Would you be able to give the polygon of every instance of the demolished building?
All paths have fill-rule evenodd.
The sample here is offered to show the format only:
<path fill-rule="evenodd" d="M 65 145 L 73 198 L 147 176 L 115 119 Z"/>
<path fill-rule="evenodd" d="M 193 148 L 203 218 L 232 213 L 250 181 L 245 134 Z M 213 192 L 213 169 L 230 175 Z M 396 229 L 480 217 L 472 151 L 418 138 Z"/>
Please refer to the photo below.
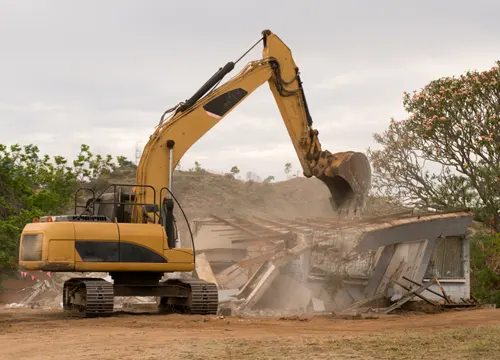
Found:
<path fill-rule="evenodd" d="M 215 215 L 194 221 L 198 276 L 209 281 L 216 281 L 220 290 L 232 294 L 232 308 L 241 311 L 259 308 L 269 308 L 324 311 L 338 311 L 369 300 L 382 298 L 402 299 L 417 285 L 422 288 L 415 295 L 431 303 L 435 300 L 441 300 L 443 291 L 448 302 L 453 303 L 470 298 L 469 251 L 467 228 L 471 224 L 473 215 L 468 212 L 452 212 L 415 215 L 406 213 L 397 215 L 367 219 L 345 220 L 322 218 L 297 218 L 293 220 L 252 215 L 241 215 L 224 218 Z M 204 263 L 202 270 L 198 258 Z M 420 292 L 427 290 L 425 297 Z"/>

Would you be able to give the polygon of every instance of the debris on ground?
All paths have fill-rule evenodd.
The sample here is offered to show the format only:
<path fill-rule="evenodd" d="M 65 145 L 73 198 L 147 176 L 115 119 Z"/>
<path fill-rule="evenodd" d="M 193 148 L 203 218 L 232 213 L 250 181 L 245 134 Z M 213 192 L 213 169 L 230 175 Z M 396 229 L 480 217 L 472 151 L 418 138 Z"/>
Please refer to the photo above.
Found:
<path fill-rule="evenodd" d="M 48 279 L 46 273 L 38 271 L 36 272 L 29 272 L 29 276 L 34 284 L 27 288 L 20 289 L 22 292 L 28 294 L 15 303 L 10 303 L 5 305 L 6 308 L 22 307 L 26 308 L 53 309 L 62 309 L 63 305 L 62 300 L 63 283 L 67 280 L 74 277 L 87 277 L 102 278 L 108 281 L 113 282 L 112 278 L 106 273 L 91 272 L 87 273 L 72 273 L 68 272 L 52 273 Z M 156 298 L 152 297 L 115 297 L 115 309 L 137 310 L 141 308 L 150 310 L 152 307 L 157 308 Z"/>
<path fill-rule="evenodd" d="M 399 310 L 409 308 L 408 304 L 417 301 L 423 301 L 437 309 L 478 305 L 464 289 L 459 299 L 451 300 L 437 276 L 429 277 L 429 270 L 438 267 L 436 254 L 442 241 L 448 238 L 457 238 L 462 241 L 472 220 L 472 215 L 467 212 L 416 214 L 409 213 L 371 218 L 346 220 L 323 218 L 298 218 L 294 220 L 245 214 L 224 218 L 215 215 L 195 220 L 195 241 L 198 253 L 204 254 L 201 275 L 204 279 L 215 278 L 220 291 L 234 290 L 231 296 L 226 294 L 220 304 L 221 313 L 234 315 L 255 316 L 274 314 L 278 316 L 309 313 L 331 313 L 342 317 L 373 318 Z"/>

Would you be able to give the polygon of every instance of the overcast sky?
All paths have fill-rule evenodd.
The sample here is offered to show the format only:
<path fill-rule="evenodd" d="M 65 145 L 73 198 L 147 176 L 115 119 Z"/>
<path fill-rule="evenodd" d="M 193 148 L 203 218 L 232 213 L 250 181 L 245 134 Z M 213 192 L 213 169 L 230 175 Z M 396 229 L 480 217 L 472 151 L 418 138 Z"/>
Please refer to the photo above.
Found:
<path fill-rule="evenodd" d="M 399 119 L 405 115 L 402 105 L 402 92 L 420 88 L 434 78 L 461 74 L 469 69 L 485 70 L 500 58 L 500 29 L 497 18 L 500 11 L 500 1 L 345 1 L 323 0 L 251 1 L 116 1 L 52 1 L 0 0 L 0 125 L 0 143 L 37 144 L 43 152 L 73 158 L 82 143 L 89 144 L 95 152 L 126 156 L 134 161 L 136 145 L 143 148 L 164 110 L 190 97 L 220 66 L 237 58 L 259 38 L 262 30 L 271 29 L 290 47 L 300 70 L 313 120 L 324 148 L 333 152 L 349 150 L 363 151 L 374 145 L 372 135 L 385 129 L 392 117 Z M 284 177 L 284 164 L 291 160 L 295 172 L 300 166 L 269 88 L 266 83 L 194 145 L 181 161 L 182 168 L 191 167 L 196 159 L 204 167 L 218 171 L 227 171 L 237 164 L 243 173 L 253 171 L 263 177 L 274 175 L 278 180 Z M 261 57 L 261 44 L 230 74 L 234 76 L 244 63 Z"/>

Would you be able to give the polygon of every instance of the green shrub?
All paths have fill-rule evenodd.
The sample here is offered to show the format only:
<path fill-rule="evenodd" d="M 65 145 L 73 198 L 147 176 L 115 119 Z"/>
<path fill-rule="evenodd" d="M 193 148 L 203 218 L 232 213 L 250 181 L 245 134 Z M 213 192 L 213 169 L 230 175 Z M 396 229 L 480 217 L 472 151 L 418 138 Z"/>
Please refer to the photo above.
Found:
<path fill-rule="evenodd" d="M 470 244 L 471 280 L 471 292 L 474 297 L 483 303 L 495 304 L 500 307 L 500 234 L 492 234 L 490 235 L 477 235 L 472 238 Z"/>

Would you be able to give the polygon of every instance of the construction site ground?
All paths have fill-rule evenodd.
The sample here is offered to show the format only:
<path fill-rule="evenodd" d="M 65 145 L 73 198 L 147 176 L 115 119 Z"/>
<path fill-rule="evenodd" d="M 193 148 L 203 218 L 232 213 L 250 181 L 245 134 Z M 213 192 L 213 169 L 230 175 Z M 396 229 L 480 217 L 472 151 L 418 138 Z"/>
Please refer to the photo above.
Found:
<path fill-rule="evenodd" d="M 278 318 L 250 318 L 207 316 L 167 315 L 119 313 L 115 316 L 102 319 L 79 319 L 69 318 L 60 311 L 45 311 L 34 309 L 1 309 L 0 314 L 0 360 L 23 359 L 51 360 L 70 359 L 143 359 L 147 360 L 160 359 L 438 359 L 497 359 L 500 351 L 500 309 L 457 310 L 436 314 L 419 314 L 415 312 L 385 316 L 374 319 L 349 320 L 333 318 L 329 316 Z"/>
<path fill-rule="evenodd" d="M 371 319 L 340 319 L 332 316 L 250 317 L 238 317 L 136 314 L 122 312 L 108 318 L 76 319 L 66 316 L 60 308 L 60 293 L 50 287 L 36 299 L 55 310 L 32 309 L 27 305 L 12 307 L 30 295 L 39 280 L 50 284 L 53 279 L 46 274 L 36 274 L 37 278 L 8 279 L 2 283 L 4 291 L 0 293 L 0 360 L 116 359 L 124 360 L 183 359 L 432 359 L 497 359 L 500 352 L 500 309 L 450 310 L 442 313 L 426 314 L 416 311 L 384 315 Z M 258 215 L 286 217 L 332 217 L 327 190 L 319 180 L 298 178 L 276 183 L 245 182 L 216 174 L 189 172 L 178 172 L 174 178 L 174 190 L 190 221 L 215 213 L 221 217 L 243 212 Z M 385 215 L 397 213 L 400 209 L 371 198 L 367 206 L 367 215 Z M 125 178 L 112 179 L 119 183 L 134 182 L 132 174 Z M 186 231 L 182 215 L 178 213 L 179 229 Z"/>

